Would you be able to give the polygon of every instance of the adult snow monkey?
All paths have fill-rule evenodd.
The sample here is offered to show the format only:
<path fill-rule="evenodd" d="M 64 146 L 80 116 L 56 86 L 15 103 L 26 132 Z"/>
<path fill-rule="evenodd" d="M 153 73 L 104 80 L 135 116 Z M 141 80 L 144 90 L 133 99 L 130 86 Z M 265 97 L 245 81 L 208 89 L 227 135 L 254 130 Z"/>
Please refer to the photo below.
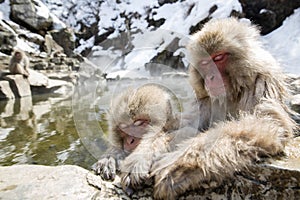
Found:
<path fill-rule="evenodd" d="M 210 20 L 203 26 L 202 30 L 194 34 L 188 47 L 191 56 L 190 81 L 196 94 L 201 117 L 199 124 L 200 133 L 194 138 L 184 141 L 176 151 L 163 154 L 152 168 L 152 174 L 155 178 L 154 195 L 155 199 L 174 199 L 188 190 L 200 188 L 202 184 L 213 181 L 220 184 L 224 179 L 233 177 L 235 172 L 244 170 L 264 157 L 277 155 L 283 152 L 285 144 L 292 136 L 296 126 L 288 114 L 289 110 L 284 104 L 287 94 L 285 78 L 274 58 L 261 46 L 259 31 L 257 27 L 248 23 L 241 22 L 234 18 Z"/>

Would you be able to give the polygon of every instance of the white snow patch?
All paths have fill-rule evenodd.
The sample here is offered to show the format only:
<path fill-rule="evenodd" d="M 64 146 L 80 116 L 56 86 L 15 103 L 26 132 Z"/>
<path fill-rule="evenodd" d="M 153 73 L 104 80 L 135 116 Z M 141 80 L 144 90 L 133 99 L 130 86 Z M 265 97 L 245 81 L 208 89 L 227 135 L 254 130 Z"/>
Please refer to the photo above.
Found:
<path fill-rule="evenodd" d="M 285 19 L 282 26 L 265 36 L 264 37 L 267 49 L 269 50 L 282 65 L 285 71 L 289 73 L 292 73 L 300 75 L 300 58 L 299 54 L 300 50 L 300 8 L 295 10 L 294 14 L 289 17 Z"/>

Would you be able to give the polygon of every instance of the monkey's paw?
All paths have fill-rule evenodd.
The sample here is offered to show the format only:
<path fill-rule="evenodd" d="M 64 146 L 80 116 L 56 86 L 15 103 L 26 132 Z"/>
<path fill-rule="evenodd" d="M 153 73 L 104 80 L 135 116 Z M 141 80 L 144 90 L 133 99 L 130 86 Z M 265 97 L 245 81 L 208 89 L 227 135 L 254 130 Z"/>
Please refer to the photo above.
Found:
<path fill-rule="evenodd" d="M 179 195 L 192 188 L 191 182 L 196 174 L 197 175 L 195 169 L 190 168 L 190 165 L 185 165 L 186 161 L 182 159 L 186 156 L 181 155 L 183 154 L 175 150 L 175 152 L 168 153 L 164 155 L 158 160 L 154 163 L 151 169 L 151 177 L 154 177 L 154 183 L 155 181 L 154 190 L 154 199 L 176 199 Z"/>
<path fill-rule="evenodd" d="M 133 163 L 135 164 L 129 165 L 123 165 L 122 167 L 121 182 L 123 190 L 129 195 L 130 195 L 134 192 L 133 191 L 142 187 L 145 185 L 148 185 L 152 183 L 151 179 L 150 178 L 150 172 L 149 174 L 150 168 L 150 164 L 138 162 Z"/>
<path fill-rule="evenodd" d="M 183 193 L 188 189 L 190 185 L 184 180 L 189 180 L 188 174 L 185 174 L 185 170 L 183 166 L 183 168 L 170 166 L 168 166 L 155 172 L 154 198 L 157 199 L 176 199 L 179 195 Z"/>
<path fill-rule="evenodd" d="M 116 175 L 117 168 L 116 166 L 116 162 L 115 158 L 111 157 L 107 157 L 100 160 L 98 162 L 94 164 L 93 169 L 97 175 L 100 175 L 103 179 L 108 180 L 114 180 Z"/>

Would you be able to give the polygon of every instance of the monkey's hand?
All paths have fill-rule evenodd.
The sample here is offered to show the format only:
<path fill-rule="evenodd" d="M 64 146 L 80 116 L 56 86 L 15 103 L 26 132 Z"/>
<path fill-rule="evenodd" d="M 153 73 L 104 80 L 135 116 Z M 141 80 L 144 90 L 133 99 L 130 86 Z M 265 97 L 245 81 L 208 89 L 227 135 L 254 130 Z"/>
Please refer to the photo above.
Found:
<path fill-rule="evenodd" d="M 211 152 L 211 148 L 215 142 L 215 139 L 210 138 L 209 134 L 201 133 L 195 137 L 188 139 L 181 143 L 177 150 L 172 152 L 162 154 L 154 163 L 151 169 L 151 177 L 154 177 L 155 184 L 154 187 L 154 199 L 177 199 L 178 196 L 191 189 L 199 187 L 203 181 L 208 182 L 213 178 L 210 173 L 212 170 L 210 161 Z M 221 161 L 216 163 L 222 163 Z"/>
<path fill-rule="evenodd" d="M 96 163 L 94 164 L 93 169 L 94 170 L 96 174 L 100 175 L 103 179 L 108 180 L 114 180 L 116 175 L 117 169 L 117 162 L 115 158 L 111 156 L 110 156 L 103 158 Z"/>
<path fill-rule="evenodd" d="M 137 189 L 144 185 L 145 184 L 149 184 L 151 183 L 150 176 L 150 169 L 152 164 L 152 160 L 151 155 L 149 155 L 138 153 L 133 152 L 132 154 L 127 157 L 121 165 L 121 182 L 123 190 L 129 195 L 133 194 L 133 190 Z"/>
<path fill-rule="evenodd" d="M 191 170 L 189 170 L 188 166 L 184 166 L 184 161 L 182 160 L 181 156 L 181 152 L 177 151 L 171 153 L 167 153 L 161 156 L 161 159 L 156 162 L 151 169 L 151 176 L 154 176 L 155 185 L 154 186 L 154 199 L 176 199 L 180 193 L 181 194 L 190 188 L 190 184 L 188 183 L 190 175 Z"/>

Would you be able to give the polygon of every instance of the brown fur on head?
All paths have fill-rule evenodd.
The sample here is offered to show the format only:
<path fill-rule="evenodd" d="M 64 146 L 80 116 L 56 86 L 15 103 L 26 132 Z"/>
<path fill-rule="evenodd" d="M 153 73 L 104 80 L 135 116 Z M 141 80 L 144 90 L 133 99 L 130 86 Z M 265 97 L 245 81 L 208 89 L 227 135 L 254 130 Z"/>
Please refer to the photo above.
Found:
<path fill-rule="evenodd" d="M 18 49 L 14 51 L 9 63 L 9 71 L 13 74 L 22 74 L 26 77 L 30 76 L 29 75 L 29 70 L 28 72 L 29 66 L 29 59 L 23 51 Z"/>
<path fill-rule="evenodd" d="M 253 88 L 259 80 L 263 84 L 258 86 L 258 90 L 263 90 L 260 94 L 256 94 L 255 88 L 253 92 L 256 97 L 255 101 L 263 97 L 273 97 L 282 99 L 285 94 L 285 87 L 284 78 L 275 60 L 271 55 L 271 54 L 264 50 L 260 41 L 259 40 L 259 29 L 255 26 L 248 23 L 240 22 L 234 18 L 228 18 L 226 19 L 212 20 L 205 24 L 201 31 L 194 34 L 188 47 L 191 56 L 190 79 L 191 83 L 195 90 L 198 100 L 209 96 L 204 85 L 204 80 L 198 67 L 201 59 L 210 56 L 214 53 L 224 51 L 228 53 L 228 58 L 224 74 L 227 78 L 229 87 L 226 88 L 226 97 L 231 101 L 238 101 L 249 92 L 249 88 Z"/>
<path fill-rule="evenodd" d="M 117 97 L 112 101 L 108 115 L 110 141 L 112 141 L 116 146 L 120 146 L 122 143 L 122 139 L 120 136 L 120 126 L 129 125 L 134 124 L 138 119 L 146 120 L 149 124 L 144 133 L 151 134 L 149 133 L 155 134 L 161 131 L 166 131 L 174 129 L 177 125 L 175 118 L 172 111 L 171 101 L 171 97 L 164 89 L 157 85 L 152 84 L 148 84 L 135 89 L 129 89 Z"/>
<path fill-rule="evenodd" d="M 20 51 L 21 50 L 16 50 L 13 55 L 15 59 L 15 61 L 19 61 L 18 62 L 22 60 L 24 56 L 24 52 Z"/>

